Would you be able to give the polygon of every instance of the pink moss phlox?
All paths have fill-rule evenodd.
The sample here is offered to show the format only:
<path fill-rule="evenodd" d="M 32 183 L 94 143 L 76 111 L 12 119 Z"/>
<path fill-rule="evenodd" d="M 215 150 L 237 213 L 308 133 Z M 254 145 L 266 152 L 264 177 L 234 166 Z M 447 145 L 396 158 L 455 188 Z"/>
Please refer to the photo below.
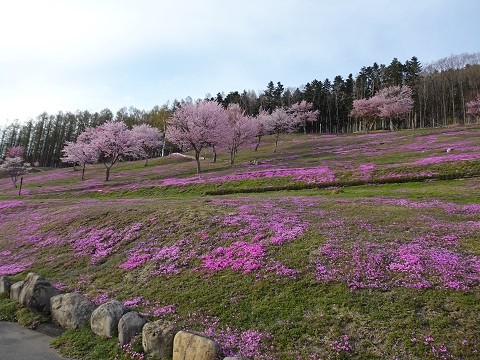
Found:
<path fill-rule="evenodd" d="M 125 300 L 123 303 L 125 307 L 145 307 L 149 305 L 151 303 L 142 296 L 138 296 L 131 299 Z"/>
<path fill-rule="evenodd" d="M 143 265 L 148 262 L 154 263 L 154 270 L 150 272 L 150 276 L 169 275 L 180 273 L 180 269 L 188 264 L 191 258 L 195 256 L 194 252 L 191 248 L 192 245 L 187 240 L 180 240 L 169 246 L 163 246 L 160 244 L 155 244 L 144 242 L 136 242 L 134 248 L 129 251 L 126 256 L 126 261 L 120 264 L 119 268 L 127 270 L 135 269 Z"/>
<path fill-rule="evenodd" d="M 131 251 L 127 256 L 127 260 L 123 263 L 119 265 L 119 268 L 126 269 L 124 270 L 134 269 L 142 265 L 146 262 L 152 258 L 152 254 L 147 252 L 147 253 L 143 252 L 146 250 L 134 250 L 136 251 Z"/>
<path fill-rule="evenodd" d="M 97 295 L 94 296 L 87 294 L 84 295 L 91 300 L 94 304 L 99 305 L 110 301 L 113 299 L 109 293 L 103 290 L 97 290 Z"/>
<path fill-rule="evenodd" d="M 206 336 L 211 338 L 219 344 L 222 351 L 225 356 L 232 357 L 241 356 L 250 358 L 269 359 L 266 355 L 266 343 L 271 339 L 271 335 L 267 333 L 263 333 L 257 330 L 246 330 L 242 331 L 230 328 L 231 327 L 221 327 L 217 324 L 213 324 L 204 330 L 203 334 Z"/>
<path fill-rule="evenodd" d="M 377 165 L 373 163 L 366 163 L 368 164 L 363 164 L 359 165 L 360 174 L 362 179 L 363 180 L 367 181 L 371 179 L 373 175 L 373 172 L 377 169 Z"/>
<path fill-rule="evenodd" d="M 282 245 L 287 242 L 291 241 L 295 239 L 303 234 L 307 227 L 307 223 L 296 223 L 296 219 L 288 218 L 283 221 L 275 222 L 271 223 L 270 229 L 273 233 L 270 239 L 270 243 L 276 245 Z"/>
<path fill-rule="evenodd" d="M 18 273 L 22 272 L 29 268 L 32 264 L 34 262 L 24 262 L 22 263 L 8 264 L 0 265 L 0 276 L 10 275 L 14 275 Z"/>
<path fill-rule="evenodd" d="M 142 296 L 139 296 L 129 299 L 128 299 L 123 302 L 124 306 L 131 308 L 142 308 L 141 314 L 144 316 L 153 316 L 162 318 L 168 315 L 174 314 L 176 310 L 175 305 L 171 304 L 167 305 L 163 305 L 157 301 L 152 303 L 152 302 L 146 299 Z"/>
<path fill-rule="evenodd" d="M 63 292 L 68 292 L 70 290 L 70 286 L 58 281 L 51 284 L 57 289 Z"/>
<path fill-rule="evenodd" d="M 146 354 L 144 353 L 138 352 L 133 349 L 133 345 L 134 339 L 132 339 L 132 341 L 126 344 L 122 345 L 118 344 L 124 353 L 128 358 L 129 359 L 141 360 L 145 360 L 146 358 Z M 123 355 L 120 359 L 117 354 L 113 360 L 119 360 L 124 358 Z M 136 335 L 139 336 L 141 335 Z"/>
<path fill-rule="evenodd" d="M 286 266 L 280 262 L 276 261 L 273 261 L 272 263 L 267 266 L 266 265 L 265 271 L 270 272 L 274 272 L 276 276 L 281 277 L 286 277 L 294 279 L 298 277 L 299 276 L 299 272 L 297 270 L 290 268 Z"/>
<path fill-rule="evenodd" d="M 423 166 L 427 165 L 438 164 L 446 162 L 476 160 L 480 159 L 480 154 L 472 153 L 474 154 L 452 154 L 446 153 L 441 156 L 433 156 L 424 158 L 408 163 L 401 164 L 402 166 L 409 165 L 419 165 Z"/>
<path fill-rule="evenodd" d="M 421 178 L 430 178 L 438 174 L 438 172 L 432 171 L 422 171 L 420 172 L 413 172 L 395 173 L 391 173 L 378 176 L 377 178 L 381 180 L 392 179 L 401 179 L 414 177 Z"/>
<path fill-rule="evenodd" d="M 34 245 L 33 249 L 39 249 L 43 248 L 47 246 L 59 246 L 63 245 L 65 241 L 62 238 L 51 235 L 35 235 L 33 236 L 27 236 L 25 240 L 26 244 L 27 243 L 35 244 Z"/>
<path fill-rule="evenodd" d="M 454 250 L 458 245 L 458 241 L 455 235 L 436 236 L 431 235 L 415 239 L 408 243 L 387 242 L 382 244 L 358 243 L 354 247 L 335 243 L 331 241 L 319 248 L 319 257 L 316 263 L 317 280 L 321 282 L 344 281 L 353 289 L 364 288 L 388 288 L 395 286 L 418 288 L 446 288 L 462 291 L 466 291 L 480 285 L 480 258 L 474 255 L 464 255 Z"/>
<path fill-rule="evenodd" d="M 373 203 L 378 202 L 391 205 L 398 206 L 403 206 L 408 207 L 414 209 L 431 208 L 438 207 L 443 208 L 444 211 L 448 213 L 457 214 L 462 213 L 466 215 L 479 216 L 480 214 L 480 204 L 463 204 L 449 203 L 438 200 L 422 201 L 417 201 L 406 199 L 397 198 L 389 197 L 375 197 L 367 200 L 362 200 L 362 202 Z"/>
<path fill-rule="evenodd" d="M 3 210 L 15 207 L 20 206 L 23 204 L 23 201 L 17 200 L 9 200 L 7 201 L 0 201 L 0 211 Z"/>
<path fill-rule="evenodd" d="M 152 315 L 156 316 L 157 317 L 163 317 L 167 315 L 173 314 L 176 312 L 176 308 L 175 305 L 171 304 L 170 305 L 160 306 L 155 306 L 151 311 Z"/>
<path fill-rule="evenodd" d="M 165 186 L 172 185 L 182 186 L 192 184 L 218 182 L 223 182 L 245 180 L 264 178 L 291 177 L 298 181 L 307 182 L 324 183 L 333 182 L 335 179 L 335 175 L 328 166 L 319 166 L 321 167 L 307 168 L 272 169 L 236 174 L 226 175 L 218 177 L 208 177 L 208 174 L 201 177 L 197 176 L 189 178 L 174 178 L 164 179 L 161 185 Z"/>
<path fill-rule="evenodd" d="M 242 241 L 238 241 L 227 247 L 219 247 L 214 250 L 213 251 L 202 256 L 203 264 L 204 268 L 214 271 L 229 269 L 240 271 L 244 273 L 249 273 L 260 268 L 263 264 L 265 255 L 265 247 L 261 244 L 250 244 Z"/>
<path fill-rule="evenodd" d="M 330 344 L 331 348 L 339 355 L 342 353 L 348 353 L 353 352 L 353 346 L 350 342 L 349 336 L 345 334 L 346 335 L 343 335 L 338 339 L 334 341 Z"/>
<path fill-rule="evenodd" d="M 220 205 L 237 207 L 237 212 L 230 212 L 223 216 L 216 216 L 211 220 L 228 228 L 233 228 L 235 231 L 226 231 L 221 234 L 221 238 L 233 242 L 230 246 L 221 246 L 202 256 L 203 267 L 212 271 L 220 271 L 226 269 L 230 269 L 249 273 L 253 271 L 262 269 L 274 272 L 280 276 L 285 276 L 294 278 L 297 274 L 296 270 L 285 267 L 279 263 L 273 264 L 265 258 L 267 249 L 270 245 L 279 246 L 291 241 L 303 235 L 309 224 L 299 219 L 299 210 L 295 213 L 285 209 L 278 205 L 268 202 L 256 205 L 250 204 L 239 204 L 235 202 L 224 202 Z M 296 198 L 295 205 L 303 208 L 306 204 Z M 239 238 L 245 238 L 247 241 L 234 241 Z M 286 205 L 293 202 L 285 199 Z M 310 204 L 311 198 L 305 201 Z"/>
<path fill-rule="evenodd" d="M 116 251 L 123 245 L 139 237 L 139 231 L 142 227 L 142 223 L 136 223 L 120 231 L 116 229 L 107 227 L 102 229 L 80 229 L 76 237 L 73 241 L 73 247 L 76 254 L 82 256 L 90 256 L 92 264 L 96 264 Z"/>

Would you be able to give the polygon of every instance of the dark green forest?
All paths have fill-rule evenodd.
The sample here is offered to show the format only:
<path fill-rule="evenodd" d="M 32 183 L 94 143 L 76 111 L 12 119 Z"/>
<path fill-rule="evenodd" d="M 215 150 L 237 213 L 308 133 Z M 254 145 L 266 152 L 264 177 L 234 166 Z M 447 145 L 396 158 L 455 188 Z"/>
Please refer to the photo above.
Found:
<path fill-rule="evenodd" d="M 204 99 L 217 101 L 226 107 L 231 103 L 238 103 L 249 115 L 256 116 L 261 108 L 271 111 L 279 107 L 288 107 L 297 102 L 305 100 L 313 104 L 314 110 L 319 110 L 318 120 L 308 126 L 307 132 L 324 133 L 341 133 L 354 132 L 363 130 L 361 121 L 349 116 L 353 100 L 371 97 L 383 88 L 394 85 L 408 85 L 413 89 L 414 106 L 406 121 L 399 125 L 403 128 L 418 128 L 444 126 L 452 124 L 465 124 L 472 121 L 466 113 L 466 103 L 474 98 L 480 91 L 480 53 L 450 56 L 428 64 L 423 65 L 416 56 L 402 63 L 395 57 L 388 65 L 375 63 L 362 67 L 356 76 L 350 74 L 345 77 L 338 75 L 334 79 L 314 80 L 298 87 L 285 87 L 280 81 L 268 83 L 265 90 L 257 92 L 252 90 L 233 91 L 227 94 L 220 92 L 215 96 L 207 95 Z M 165 131 L 167 118 L 178 108 L 187 103 L 197 101 L 189 97 L 144 110 L 124 107 L 114 113 L 109 109 L 104 109 L 98 112 L 83 110 L 53 114 L 43 113 L 23 124 L 16 120 L 0 130 L 0 155 L 9 147 L 22 145 L 25 149 L 25 159 L 32 163 L 37 162 L 39 166 L 61 166 L 61 152 L 66 141 L 75 141 L 78 135 L 87 127 L 95 127 L 111 120 L 124 122 L 130 127 L 136 124 L 146 123 Z M 387 128 L 386 124 L 378 123 L 376 129 Z"/>

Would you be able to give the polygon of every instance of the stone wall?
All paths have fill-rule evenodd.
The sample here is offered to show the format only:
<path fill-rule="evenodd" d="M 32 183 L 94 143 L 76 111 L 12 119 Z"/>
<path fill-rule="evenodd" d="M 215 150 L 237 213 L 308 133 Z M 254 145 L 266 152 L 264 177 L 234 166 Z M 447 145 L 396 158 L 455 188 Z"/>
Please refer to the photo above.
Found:
<path fill-rule="evenodd" d="M 181 330 L 175 323 L 159 320 L 149 322 L 138 313 L 125 307 L 119 301 L 113 300 L 97 306 L 82 295 L 77 293 L 69 293 L 63 294 L 46 280 L 33 273 L 29 273 L 24 281 L 14 282 L 9 277 L 0 277 L 0 293 L 7 292 L 11 299 L 34 311 L 51 315 L 52 321 L 64 328 L 76 329 L 88 323 L 93 333 L 99 336 L 109 338 L 118 337 L 120 345 L 128 344 L 134 336 L 141 334 L 143 348 L 148 357 L 153 357 L 162 359 L 185 360 L 193 359 L 200 360 L 247 360 L 243 358 L 223 357 L 219 346 L 212 340 L 196 334 Z"/>

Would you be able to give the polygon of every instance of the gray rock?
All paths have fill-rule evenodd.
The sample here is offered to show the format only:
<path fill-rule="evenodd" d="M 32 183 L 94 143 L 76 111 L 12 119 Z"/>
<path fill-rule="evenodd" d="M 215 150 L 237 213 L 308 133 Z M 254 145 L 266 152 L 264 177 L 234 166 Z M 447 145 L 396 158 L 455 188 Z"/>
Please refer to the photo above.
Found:
<path fill-rule="evenodd" d="M 118 326 L 118 330 L 119 340 L 120 345 L 124 345 L 130 343 L 133 337 L 141 333 L 143 328 L 146 323 L 146 319 L 141 316 L 138 312 L 128 312 L 123 315 L 119 322 Z"/>
<path fill-rule="evenodd" d="M 48 281 L 33 273 L 29 273 L 26 278 L 22 289 L 20 295 L 19 301 L 24 307 L 48 314 L 50 313 L 50 299 L 54 296 L 60 294 L 61 292 L 50 284 Z"/>
<path fill-rule="evenodd" d="M 69 293 L 57 295 L 51 298 L 51 310 L 52 320 L 56 323 L 65 328 L 72 329 L 76 329 L 84 325 L 90 318 L 92 313 L 96 307 L 94 303 L 77 293 Z"/>
<path fill-rule="evenodd" d="M 162 320 L 159 320 L 145 324 L 142 331 L 142 342 L 143 348 L 148 357 L 167 358 L 171 359 L 173 352 L 173 346 L 174 338 L 178 330 L 175 324 L 170 322 L 166 322 Z"/>
<path fill-rule="evenodd" d="M 10 299 L 15 301 L 19 301 L 20 297 L 20 294 L 24 284 L 24 281 L 20 281 L 11 285 L 10 290 Z"/>
<path fill-rule="evenodd" d="M 220 351 L 218 345 L 213 340 L 190 333 L 184 331 L 180 331 L 174 336 L 173 360 L 183 360 L 187 359 L 204 360 L 218 360 L 220 356 Z"/>
<path fill-rule="evenodd" d="M 10 288 L 12 284 L 12 280 L 10 278 L 6 277 L 0 277 L 0 293 L 10 293 Z"/>
<path fill-rule="evenodd" d="M 96 335 L 105 337 L 110 338 L 118 334 L 118 324 L 121 318 L 128 310 L 123 304 L 116 300 L 113 300 L 101 305 L 94 310 L 91 316 L 90 321 L 91 329 Z"/>

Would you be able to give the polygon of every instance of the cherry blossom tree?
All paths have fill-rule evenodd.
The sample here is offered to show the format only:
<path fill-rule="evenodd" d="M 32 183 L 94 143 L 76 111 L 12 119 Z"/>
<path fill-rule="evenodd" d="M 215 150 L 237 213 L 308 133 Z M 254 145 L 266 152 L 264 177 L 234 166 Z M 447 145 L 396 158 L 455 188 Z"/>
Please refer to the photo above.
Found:
<path fill-rule="evenodd" d="M 379 117 L 390 121 L 390 128 L 393 132 L 394 129 L 393 120 L 402 120 L 412 111 L 413 107 L 412 91 L 410 87 L 406 86 L 391 86 L 381 90 L 374 96 L 378 99 L 379 113 Z"/>
<path fill-rule="evenodd" d="M 76 170 L 75 167 L 78 163 L 82 168 L 82 174 L 81 178 L 84 179 L 86 164 L 92 164 L 98 162 L 98 154 L 93 147 L 90 146 L 91 140 L 95 133 L 94 129 L 88 127 L 84 132 L 79 135 L 76 142 L 66 142 L 63 150 L 62 151 L 64 155 L 61 160 L 66 163 L 72 163 L 74 167 L 74 171 Z"/>
<path fill-rule="evenodd" d="M 359 99 L 353 101 L 353 108 L 350 113 L 351 116 L 361 118 L 364 120 L 367 133 L 377 119 L 385 119 L 390 121 L 390 127 L 392 131 L 394 129 L 393 122 L 395 120 L 402 120 L 411 111 L 413 107 L 412 90 L 407 86 L 391 86 L 381 90 L 374 96 L 368 99 Z"/>
<path fill-rule="evenodd" d="M 470 101 L 466 104 L 467 110 L 467 114 L 474 116 L 477 120 L 480 116 L 480 93 L 478 94 L 477 94 L 476 98 Z"/>
<path fill-rule="evenodd" d="M 31 168 L 25 163 L 23 158 L 18 156 L 14 157 L 7 157 L 6 159 L 0 167 L 1 170 L 6 171 L 9 175 L 16 189 L 17 186 L 18 178 L 22 175 L 26 174 Z"/>
<path fill-rule="evenodd" d="M 375 122 L 379 117 L 380 112 L 379 105 L 379 99 L 374 97 L 367 99 L 358 99 L 353 101 L 353 107 L 350 113 L 350 117 L 351 116 L 363 119 L 366 132 L 368 133 L 370 129 Z"/>
<path fill-rule="evenodd" d="M 97 154 L 98 158 L 104 165 L 106 169 L 105 181 L 109 181 L 110 171 L 113 165 L 120 159 L 124 157 L 134 157 L 134 158 L 142 156 L 143 152 L 140 142 L 133 136 L 132 131 L 128 130 L 126 125 L 121 122 L 113 122 L 109 121 L 94 129 L 91 140 L 87 147 L 87 151 Z"/>
<path fill-rule="evenodd" d="M 69 163 L 73 164 L 73 170 L 76 171 L 76 167 L 78 163 L 79 164 L 81 165 L 82 160 L 81 159 L 82 152 L 78 143 L 69 141 L 65 142 L 65 144 L 63 150 L 62 148 L 63 157 L 61 157 L 61 161 L 65 163 Z M 82 180 L 83 178 L 83 173 L 82 175 Z"/>
<path fill-rule="evenodd" d="M 131 130 L 133 135 L 134 139 L 140 143 L 140 147 L 143 152 L 141 155 L 145 158 L 145 166 L 149 165 L 148 164 L 149 154 L 160 148 L 164 144 L 163 140 L 164 134 L 158 130 L 158 129 L 147 124 L 143 124 L 139 125 L 134 125 Z"/>
<path fill-rule="evenodd" d="M 22 175 L 28 173 L 31 169 L 28 164 L 24 162 L 23 156 L 24 152 L 24 148 L 21 146 L 14 146 L 16 147 L 11 147 L 6 150 L 6 157 L 4 162 L 0 165 L 0 169 L 7 172 L 12 180 L 15 187 L 17 187 L 18 178 Z"/>
<path fill-rule="evenodd" d="M 240 146 L 244 144 L 251 139 L 257 134 L 257 129 L 256 122 L 242 110 L 238 104 L 231 103 L 227 108 L 228 120 L 228 147 L 230 154 L 230 164 L 233 166 L 237 152 Z"/>
<path fill-rule="evenodd" d="M 269 132 L 275 135 L 275 147 L 274 152 L 276 152 L 279 138 L 280 134 L 287 133 L 295 131 L 297 125 L 297 121 L 293 115 L 288 113 L 285 109 L 281 108 L 276 108 L 272 113 L 267 119 L 267 128 Z"/>
<path fill-rule="evenodd" d="M 270 115 L 267 111 L 262 108 L 261 107 L 259 113 L 254 119 L 254 120 L 256 127 L 256 132 L 255 137 L 257 138 L 257 142 L 254 151 L 257 151 L 261 141 L 261 138 L 269 134 L 268 124 Z"/>
<path fill-rule="evenodd" d="M 307 123 L 317 121 L 317 119 L 319 112 L 318 110 L 313 110 L 313 104 L 310 103 L 304 100 L 294 104 L 289 108 L 295 118 L 297 123 L 303 128 L 304 134 L 306 134 L 306 127 Z"/>
<path fill-rule="evenodd" d="M 193 150 L 195 154 L 195 158 L 197 166 L 197 173 L 201 172 L 200 159 L 201 152 L 205 147 L 212 146 L 212 144 L 219 144 L 224 137 L 228 120 L 228 116 L 225 109 L 219 103 L 212 101 L 203 101 L 195 104 L 186 103 L 175 111 L 172 117 L 168 122 L 166 137 L 169 141 L 185 150 Z"/>
<path fill-rule="evenodd" d="M 228 116 L 224 108 L 222 107 L 223 112 L 218 110 L 218 115 L 213 117 L 213 118 L 210 122 L 209 128 L 208 130 L 210 139 L 208 145 L 212 148 L 213 156 L 213 162 L 216 163 L 217 159 L 217 149 L 223 147 L 228 146 L 230 138 L 228 135 L 232 132 L 228 122 Z M 219 104 L 220 108 L 222 106 Z"/>
<path fill-rule="evenodd" d="M 13 158 L 18 157 L 22 158 L 24 154 L 24 147 L 20 146 L 14 146 L 16 147 L 11 147 L 6 150 L 6 157 L 9 158 Z"/>

